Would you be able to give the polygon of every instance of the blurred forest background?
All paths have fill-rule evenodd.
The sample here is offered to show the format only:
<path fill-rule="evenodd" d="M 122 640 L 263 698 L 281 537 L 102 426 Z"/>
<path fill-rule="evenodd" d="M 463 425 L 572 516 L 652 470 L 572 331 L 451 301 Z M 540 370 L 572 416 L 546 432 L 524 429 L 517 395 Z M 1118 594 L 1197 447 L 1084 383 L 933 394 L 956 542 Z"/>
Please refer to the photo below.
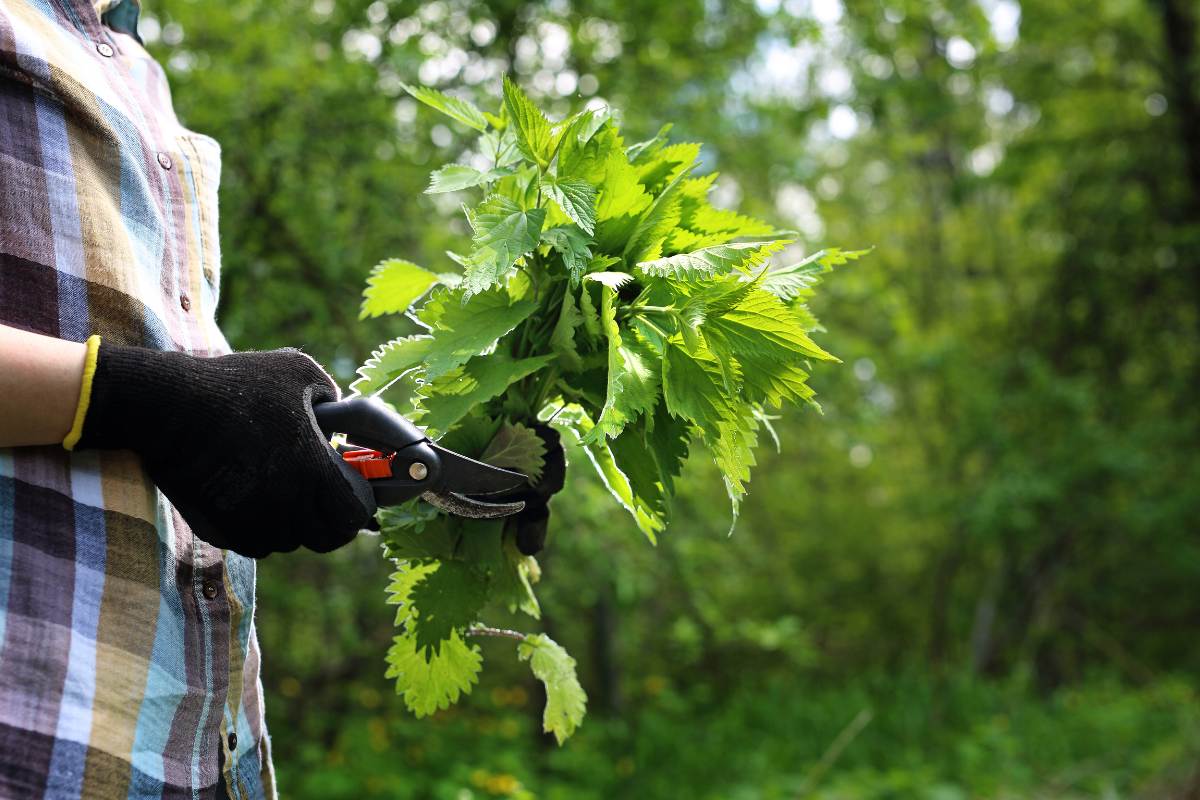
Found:
<path fill-rule="evenodd" d="M 383 601 L 388 565 L 368 537 L 331 557 L 277 556 L 261 564 L 259 625 L 278 778 L 284 798 L 825 798 L 1200 797 L 1200 403 L 1200 13 L 1190 0 L 572 0 L 469 2 L 462 0 L 147 0 L 141 33 L 167 66 L 184 123 L 222 141 L 223 325 L 236 348 L 299 345 L 333 368 L 344 385 L 376 344 L 404 332 L 402 319 L 355 320 L 366 273 L 380 259 L 397 255 L 441 271 L 464 233 L 455 202 L 422 194 L 430 170 L 457 157 L 466 132 L 403 94 L 401 80 L 449 89 L 493 109 L 505 71 L 561 116 L 591 101 L 621 108 L 631 141 L 674 121 L 674 140 L 702 140 L 721 203 L 799 230 L 806 248 L 875 246 L 873 255 L 831 276 L 814 306 L 830 331 L 819 340 L 846 363 L 819 368 L 812 382 L 826 413 L 790 411 L 780 423 L 782 453 L 763 451 L 737 533 L 727 539 L 728 509 L 717 478 L 695 458 L 673 527 L 653 549 L 575 457 L 567 491 L 556 501 L 542 587 L 546 629 L 578 657 L 592 714 L 561 750 L 540 735 L 540 697 L 507 642 L 486 642 L 484 682 L 456 708 L 421 723 L 410 718 L 382 674 L 393 614 Z"/>

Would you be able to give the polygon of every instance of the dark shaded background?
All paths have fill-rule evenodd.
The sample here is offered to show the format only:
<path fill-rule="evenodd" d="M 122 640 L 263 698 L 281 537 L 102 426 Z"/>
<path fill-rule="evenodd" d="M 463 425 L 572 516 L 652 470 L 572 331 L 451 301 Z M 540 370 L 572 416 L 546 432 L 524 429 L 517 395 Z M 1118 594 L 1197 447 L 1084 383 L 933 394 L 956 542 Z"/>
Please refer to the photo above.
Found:
<path fill-rule="evenodd" d="M 382 676 L 392 614 L 382 601 L 388 566 L 367 538 L 331 557 L 275 556 L 261 565 L 259 626 L 277 766 L 284 797 L 827 798 L 1200 797 L 1199 560 L 1200 97 L 1196 8 L 1184 0 L 758 1 L 465 2 L 148 0 L 143 33 L 167 65 L 184 122 L 224 143 L 222 324 L 236 348 L 301 345 L 347 380 L 375 344 L 405 331 L 397 319 L 356 322 L 359 293 L 371 265 L 397 255 L 442 271 L 463 230 L 454 206 L 422 194 L 428 171 L 459 156 L 465 132 L 402 94 L 401 80 L 455 89 L 492 108 L 505 70 L 558 114 L 599 99 L 621 108 L 632 140 L 674 121 L 674 139 L 705 141 L 705 166 L 721 171 L 719 201 L 799 230 L 806 248 L 875 246 L 874 255 L 833 277 L 815 306 L 830 330 L 820 341 L 846 361 L 813 377 L 826 413 L 790 412 L 779 422 L 783 452 L 763 452 L 737 534 L 727 540 L 728 512 L 716 476 L 695 459 L 671 531 L 652 549 L 575 459 L 566 494 L 557 500 L 542 590 L 546 629 L 575 653 L 592 702 L 585 728 L 561 750 L 540 737 L 538 693 L 506 643 L 485 643 L 485 681 L 455 710 L 414 722 Z"/>

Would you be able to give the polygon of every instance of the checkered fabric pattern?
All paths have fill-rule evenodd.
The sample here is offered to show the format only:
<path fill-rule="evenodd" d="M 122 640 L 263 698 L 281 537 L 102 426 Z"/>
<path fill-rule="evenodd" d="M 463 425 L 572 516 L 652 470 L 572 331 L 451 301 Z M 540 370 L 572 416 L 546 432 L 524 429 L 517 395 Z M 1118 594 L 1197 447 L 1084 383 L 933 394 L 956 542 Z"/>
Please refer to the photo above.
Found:
<path fill-rule="evenodd" d="M 0 449 L 0 798 L 255 798 L 275 796 L 259 676 L 259 653 L 253 620 L 255 563 L 198 540 L 128 451 L 68 452 L 61 447 Z M 0 0 L 0 324 L 79 342 L 96 333 L 109 342 L 214 356 L 230 350 L 215 321 L 219 282 L 217 195 L 221 155 L 216 141 L 180 127 L 163 73 L 137 40 L 135 0 Z"/>

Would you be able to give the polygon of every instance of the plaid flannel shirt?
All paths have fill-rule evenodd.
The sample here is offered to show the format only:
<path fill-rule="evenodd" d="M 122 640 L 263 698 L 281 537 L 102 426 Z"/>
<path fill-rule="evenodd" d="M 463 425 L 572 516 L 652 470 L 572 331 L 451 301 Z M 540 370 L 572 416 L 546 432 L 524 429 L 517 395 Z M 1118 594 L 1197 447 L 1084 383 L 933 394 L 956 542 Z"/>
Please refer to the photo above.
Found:
<path fill-rule="evenodd" d="M 258 648 L 253 620 L 255 563 L 199 541 L 129 452 L 68 452 L 58 446 L 0 449 L 0 798 L 272 797 L 275 793 L 263 715 Z M 163 72 L 136 39 L 136 0 L 0 0 L 0 323 L 80 343 L 96 332 L 109 342 L 214 356 L 230 350 L 215 321 L 219 280 L 217 206 L 220 154 L 217 142 L 179 126 Z"/>

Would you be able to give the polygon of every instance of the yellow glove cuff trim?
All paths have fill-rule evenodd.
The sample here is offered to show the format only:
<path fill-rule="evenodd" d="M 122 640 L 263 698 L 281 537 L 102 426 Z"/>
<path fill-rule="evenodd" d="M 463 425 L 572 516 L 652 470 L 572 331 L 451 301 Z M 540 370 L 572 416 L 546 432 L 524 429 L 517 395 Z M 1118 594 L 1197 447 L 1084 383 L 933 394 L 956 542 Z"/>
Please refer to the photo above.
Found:
<path fill-rule="evenodd" d="M 74 418 L 73 426 L 62 443 L 63 447 L 68 451 L 72 450 L 79 441 L 82 435 L 84 422 L 90 402 L 93 378 L 96 370 L 98 355 L 98 350 L 101 340 L 100 335 L 92 335 L 86 342 L 87 350 L 85 360 L 79 399 Z"/>

